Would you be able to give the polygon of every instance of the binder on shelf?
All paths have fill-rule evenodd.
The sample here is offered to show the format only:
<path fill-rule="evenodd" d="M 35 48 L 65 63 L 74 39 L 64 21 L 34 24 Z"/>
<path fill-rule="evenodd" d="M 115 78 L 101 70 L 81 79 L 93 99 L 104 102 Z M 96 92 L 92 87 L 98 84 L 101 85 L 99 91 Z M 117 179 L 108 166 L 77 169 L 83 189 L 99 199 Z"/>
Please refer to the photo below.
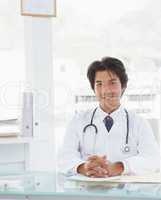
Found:
<path fill-rule="evenodd" d="M 9 119 L 0 119 L 0 125 L 11 124 L 17 124 L 18 122 L 18 118 L 11 118 Z"/>
<path fill-rule="evenodd" d="M 15 137 L 19 135 L 20 135 L 19 123 L 18 119 L 14 118 L 14 119 L 9 118 L 11 119 L 1 119 L 0 122 L 0 137 Z"/>
<path fill-rule="evenodd" d="M 24 137 L 32 137 L 33 135 L 33 93 L 31 92 L 25 92 L 23 93 L 22 104 L 22 117 L 21 128 L 22 126 L 21 131 L 22 131 L 21 135 Z"/>

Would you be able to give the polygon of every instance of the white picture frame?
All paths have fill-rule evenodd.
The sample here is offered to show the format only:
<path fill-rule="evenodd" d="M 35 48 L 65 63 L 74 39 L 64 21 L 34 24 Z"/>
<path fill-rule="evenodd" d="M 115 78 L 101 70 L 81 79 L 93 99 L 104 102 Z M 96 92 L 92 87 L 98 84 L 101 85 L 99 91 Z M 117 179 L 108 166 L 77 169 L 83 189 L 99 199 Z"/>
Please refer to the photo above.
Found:
<path fill-rule="evenodd" d="M 48 17 L 56 17 L 56 0 L 21 0 L 21 15 L 27 16 Z"/>

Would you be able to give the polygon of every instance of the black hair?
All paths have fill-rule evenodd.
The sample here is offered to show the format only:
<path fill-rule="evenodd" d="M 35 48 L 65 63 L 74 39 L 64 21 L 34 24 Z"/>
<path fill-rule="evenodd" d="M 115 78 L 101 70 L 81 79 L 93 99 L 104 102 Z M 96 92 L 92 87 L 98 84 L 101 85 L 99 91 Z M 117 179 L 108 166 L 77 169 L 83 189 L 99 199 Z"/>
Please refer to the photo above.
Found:
<path fill-rule="evenodd" d="M 87 78 L 88 78 L 92 89 L 94 90 L 95 76 L 97 71 L 102 71 L 107 70 L 105 71 L 110 71 L 118 76 L 120 80 L 122 89 L 127 87 L 128 77 L 126 73 L 126 71 L 123 62 L 116 58 L 112 57 L 105 57 L 100 60 L 102 61 L 97 60 L 91 63 L 88 68 L 87 73 Z"/>

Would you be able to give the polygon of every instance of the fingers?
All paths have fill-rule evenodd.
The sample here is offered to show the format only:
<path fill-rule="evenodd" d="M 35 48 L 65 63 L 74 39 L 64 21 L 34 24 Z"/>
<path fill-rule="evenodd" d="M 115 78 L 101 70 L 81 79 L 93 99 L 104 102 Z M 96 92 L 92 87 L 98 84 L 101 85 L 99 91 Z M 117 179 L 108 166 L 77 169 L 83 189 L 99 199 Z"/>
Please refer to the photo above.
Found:
<path fill-rule="evenodd" d="M 101 178 L 108 177 L 108 174 L 106 170 L 100 167 L 95 167 L 97 168 L 94 168 L 90 170 L 88 170 L 86 174 L 87 176 L 92 177 Z"/>
<path fill-rule="evenodd" d="M 99 166 L 103 167 L 101 168 L 106 168 L 108 164 L 108 162 L 106 158 L 106 156 L 101 156 L 93 155 L 95 156 L 90 156 L 88 159 L 88 161 L 92 167 Z"/>
<path fill-rule="evenodd" d="M 93 156 L 89 156 L 88 159 L 89 160 L 94 160 L 100 157 L 96 155 L 91 155 Z"/>
<path fill-rule="evenodd" d="M 88 160 L 103 160 L 101 159 L 105 160 L 107 159 L 106 156 L 107 155 L 102 156 L 94 155 L 91 156 L 90 157 L 89 155 Z"/>
<path fill-rule="evenodd" d="M 88 159 L 85 165 L 85 167 L 86 175 L 90 177 L 107 177 L 109 176 L 108 167 L 108 163 L 107 159 L 105 155 L 103 156 L 94 155 L 89 157 L 88 158 Z"/>
<path fill-rule="evenodd" d="M 97 162 L 93 161 L 88 161 L 86 164 L 86 169 L 89 170 L 100 166 Z"/>
<path fill-rule="evenodd" d="M 86 176 L 93 177 L 108 177 L 109 175 L 109 173 L 108 166 L 107 166 L 104 168 L 98 163 L 94 161 L 88 161 L 82 164 L 78 167 L 78 173 L 82 174 Z"/>

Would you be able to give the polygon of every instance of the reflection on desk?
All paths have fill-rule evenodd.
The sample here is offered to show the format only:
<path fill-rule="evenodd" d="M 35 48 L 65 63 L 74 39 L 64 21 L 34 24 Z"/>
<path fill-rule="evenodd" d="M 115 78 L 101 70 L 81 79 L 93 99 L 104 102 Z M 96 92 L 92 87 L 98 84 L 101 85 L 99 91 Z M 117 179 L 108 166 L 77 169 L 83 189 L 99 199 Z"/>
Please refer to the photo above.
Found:
<path fill-rule="evenodd" d="M 71 197 L 79 199 L 86 199 L 90 197 L 94 199 L 117 199 L 115 198 L 122 199 L 128 198 L 139 199 L 161 199 L 161 183 L 133 183 L 115 182 L 115 180 L 108 182 L 97 182 L 97 184 L 79 184 L 69 180 L 68 178 L 62 175 L 57 174 L 56 176 L 54 172 L 27 172 L 23 174 L 4 174 L 0 175 L 0 199 L 6 199 L 3 197 L 8 196 L 13 197 L 22 196 L 26 198 L 30 197 L 32 200 L 32 197 L 39 199 L 40 195 L 43 200 L 50 199 L 54 200 L 57 199 L 65 199 Z"/>

